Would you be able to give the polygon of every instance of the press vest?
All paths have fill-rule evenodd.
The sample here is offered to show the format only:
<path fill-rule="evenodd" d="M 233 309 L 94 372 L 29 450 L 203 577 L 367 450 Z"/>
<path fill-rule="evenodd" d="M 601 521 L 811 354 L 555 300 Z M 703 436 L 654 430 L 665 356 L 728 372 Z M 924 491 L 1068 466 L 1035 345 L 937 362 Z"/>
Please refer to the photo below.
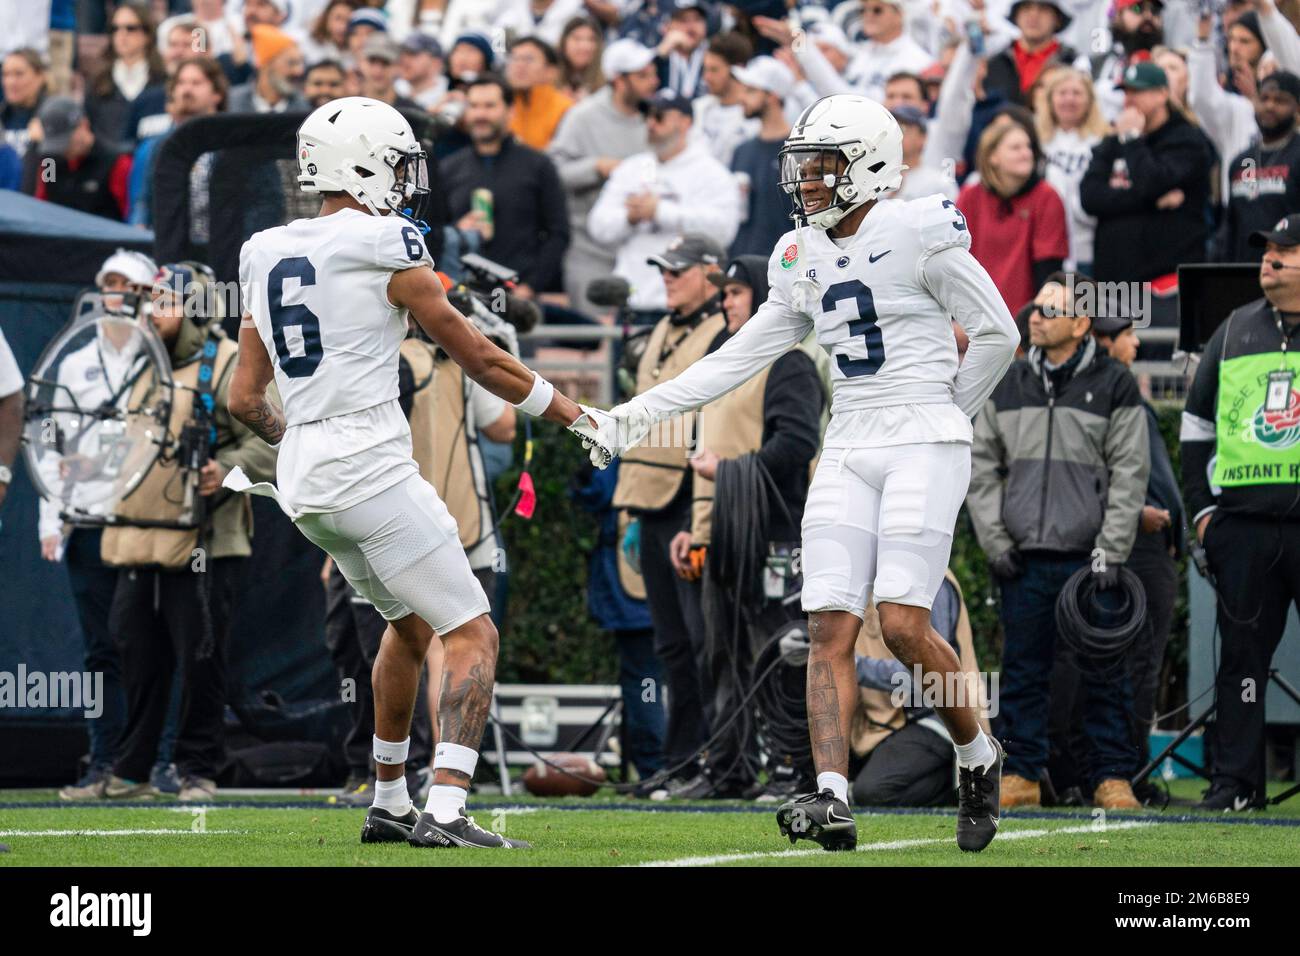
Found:
<path fill-rule="evenodd" d="M 434 487 L 457 523 L 459 540 L 467 550 L 479 542 L 482 531 L 481 513 L 469 453 L 476 431 L 466 417 L 464 372 L 451 360 L 436 361 L 434 346 L 417 339 L 409 338 L 401 344 L 400 353 L 409 365 L 415 385 L 409 420 L 412 438 L 412 454 L 422 477 Z"/>
<path fill-rule="evenodd" d="M 1212 483 L 1220 487 L 1269 484 L 1293 484 L 1300 481 L 1300 354 L 1293 350 L 1275 350 L 1233 356 L 1234 337 L 1230 326 L 1224 337 L 1223 354 L 1219 366 L 1218 398 L 1216 412 L 1216 455 Z M 1293 376 L 1285 408 L 1275 412 L 1266 411 L 1270 372 L 1289 370 Z"/>
<path fill-rule="evenodd" d="M 162 528 L 113 525 L 105 528 L 102 536 L 101 554 L 104 564 L 129 567 L 150 566 L 175 569 L 189 565 L 199 544 L 200 528 Z M 178 462 L 174 459 L 156 461 L 140 485 L 117 506 L 115 517 L 125 520 L 173 521 L 179 524 L 190 519 L 191 508 L 186 506 L 186 488 L 193 488 L 191 501 L 198 498 L 197 475 L 181 473 Z M 201 362 L 195 361 L 173 370 L 174 391 L 168 429 L 172 438 L 178 438 L 183 427 L 191 421 Z M 223 337 L 218 340 L 217 356 L 213 366 L 213 383 L 221 382 L 238 350 L 232 341 Z M 140 378 L 132 388 L 130 407 L 138 407 L 157 386 L 156 376 L 151 373 Z M 250 508 L 248 500 L 242 497 L 228 506 Z"/>
<path fill-rule="evenodd" d="M 666 508 L 678 493 L 688 468 L 687 459 L 694 449 L 691 433 L 695 426 L 695 412 L 689 412 L 656 424 L 644 442 L 623 453 L 613 501 L 613 507 L 653 512 Z M 723 316 L 719 313 L 702 320 L 692 329 L 674 327 L 667 316 L 652 331 L 638 367 L 637 394 L 641 394 L 659 383 L 673 379 L 705 355 L 713 340 L 726 324 Z"/>

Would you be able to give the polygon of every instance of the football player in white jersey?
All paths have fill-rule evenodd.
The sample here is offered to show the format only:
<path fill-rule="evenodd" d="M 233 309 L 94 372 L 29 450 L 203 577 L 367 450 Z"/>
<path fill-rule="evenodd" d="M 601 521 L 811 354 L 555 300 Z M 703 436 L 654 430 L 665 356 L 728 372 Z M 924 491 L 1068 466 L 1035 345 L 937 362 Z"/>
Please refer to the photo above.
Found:
<path fill-rule="evenodd" d="M 930 625 L 929 608 L 945 576 L 955 521 L 969 481 L 972 418 L 1008 368 L 1019 340 L 1016 328 L 993 281 L 969 253 L 970 235 L 961 212 L 941 194 L 906 202 L 878 198 L 899 185 L 903 169 L 901 128 L 882 105 L 858 95 L 839 94 L 820 99 L 801 114 L 781 152 L 782 186 L 794 199 L 796 228 L 780 240 L 769 262 L 770 298 L 737 335 L 672 381 L 663 383 L 609 413 L 616 421 L 601 424 L 605 444 L 619 451 L 644 437 L 652 423 L 708 403 L 742 383 L 813 331 L 831 357 L 832 413 L 802 522 L 803 608 L 810 616 L 807 704 L 818 790 L 781 806 L 776 817 L 784 836 L 813 839 L 827 849 L 852 849 L 857 829 L 848 806 L 847 777 L 851 723 L 858 695 L 854 669 L 854 645 L 869 598 L 874 598 L 885 642 L 900 661 L 947 689 L 958 687 L 959 659 Z M 981 851 L 997 832 L 1002 749 L 979 725 L 977 689 L 963 684 L 937 709 L 954 743 L 959 770 L 958 845 L 964 850 Z M 951 318 L 967 332 L 971 343 L 960 368 Z"/>
<path fill-rule="evenodd" d="M 563 424 L 592 441 L 596 434 L 581 408 L 484 336 L 448 302 L 420 232 L 406 208 L 427 191 L 425 156 L 402 114 L 378 100 L 354 97 L 334 100 L 310 114 L 298 131 L 299 188 L 324 196 L 319 215 L 254 234 L 240 252 L 240 280 L 245 312 L 229 402 L 231 412 L 268 442 L 280 446 L 276 486 L 252 486 L 240 472 L 227 477 L 226 486 L 273 496 L 306 537 L 329 553 L 347 579 L 389 622 L 373 670 L 377 779 L 374 801 L 362 830 L 362 842 L 407 842 L 421 846 L 525 847 L 477 825 L 463 810 L 490 706 L 498 644 L 486 597 L 458 540 L 455 520 L 411 459 L 411 434 L 398 402 L 399 345 L 406 334 L 408 313 L 473 380 L 522 411 Z M 433 782 L 424 814 L 413 808 L 404 777 L 414 702 L 426 652 L 435 632 L 445 648 Z M 266 397 L 274 377 L 284 409 Z"/>

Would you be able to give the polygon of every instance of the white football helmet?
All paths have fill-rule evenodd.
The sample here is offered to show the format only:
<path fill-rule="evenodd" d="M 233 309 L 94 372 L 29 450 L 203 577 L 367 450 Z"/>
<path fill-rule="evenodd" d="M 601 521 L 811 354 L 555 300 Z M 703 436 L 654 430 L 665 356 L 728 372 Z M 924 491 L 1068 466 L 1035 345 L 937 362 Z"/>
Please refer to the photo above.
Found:
<path fill-rule="evenodd" d="M 345 97 L 324 104 L 309 115 L 297 132 L 298 183 L 304 192 L 344 191 L 377 215 L 409 210 L 417 197 L 429 194 L 427 157 L 407 120 L 393 106 L 368 97 Z"/>
<path fill-rule="evenodd" d="M 882 194 L 901 185 L 903 170 L 902 131 L 892 114 L 880 103 L 856 94 L 833 94 L 817 100 L 800 115 L 780 153 L 780 185 L 793 199 L 792 219 L 827 230 L 838 224 L 848 213 Z M 833 192 L 830 203 L 809 213 L 805 208 L 800 184 L 819 181 Z"/>

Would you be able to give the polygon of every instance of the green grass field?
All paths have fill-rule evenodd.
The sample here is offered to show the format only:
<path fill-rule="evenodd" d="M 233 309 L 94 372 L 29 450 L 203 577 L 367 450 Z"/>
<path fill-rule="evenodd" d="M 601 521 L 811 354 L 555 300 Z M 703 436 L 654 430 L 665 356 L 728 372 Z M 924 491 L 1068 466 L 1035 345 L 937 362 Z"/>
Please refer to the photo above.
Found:
<path fill-rule="evenodd" d="M 1261 813 L 1224 818 L 1197 816 L 1187 806 L 1172 805 L 1162 812 L 1110 813 L 1102 819 L 1082 810 L 1004 814 L 999 836 L 982 855 L 963 854 L 955 848 L 953 814 L 928 811 L 858 812 L 859 850 L 850 854 L 830 854 L 806 842 L 793 847 L 777 834 L 772 811 L 738 803 L 648 804 L 601 793 L 587 801 L 471 798 L 471 811 L 481 823 L 534 843 L 532 851 L 478 852 L 415 849 L 407 846 L 362 846 L 357 838 L 364 811 L 330 806 L 322 795 L 224 798 L 202 809 L 161 798 L 148 805 L 58 805 L 54 791 L 0 791 L 0 866 L 271 866 L 438 866 L 442 865 L 573 866 L 665 865 L 930 866 L 1041 866 L 1300 865 L 1300 797 Z M 1192 781 L 1175 781 L 1172 792 L 1176 802 L 1194 800 L 1199 787 Z"/>

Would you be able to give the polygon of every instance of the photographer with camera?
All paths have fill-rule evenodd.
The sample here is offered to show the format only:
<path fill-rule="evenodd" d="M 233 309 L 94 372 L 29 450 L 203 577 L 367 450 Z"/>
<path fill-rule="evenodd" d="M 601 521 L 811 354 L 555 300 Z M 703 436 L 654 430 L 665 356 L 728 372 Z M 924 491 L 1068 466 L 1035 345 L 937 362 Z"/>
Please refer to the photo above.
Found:
<path fill-rule="evenodd" d="M 108 628 L 120 653 L 127 714 L 121 748 L 110 772 L 86 798 L 129 798 L 154 794 L 149 779 L 167 713 L 177 662 L 181 672 L 181 714 L 175 753 L 183 801 L 208 800 L 216 793 L 215 779 L 225 760 L 223 723 L 226 683 L 226 643 L 235 589 L 250 551 L 251 515 L 247 500 L 221 489 L 222 478 L 236 466 L 267 481 L 275 477 L 276 451 L 227 413 L 227 391 L 238 348 L 219 327 L 223 311 L 208 267 L 189 262 L 162 266 L 153 282 L 150 322 L 167 349 L 175 384 L 164 452 L 136 489 L 121 502 L 103 532 L 101 550 L 104 563 L 118 569 Z M 132 400 L 159 388 L 156 374 L 147 371 L 131 384 Z"/>

